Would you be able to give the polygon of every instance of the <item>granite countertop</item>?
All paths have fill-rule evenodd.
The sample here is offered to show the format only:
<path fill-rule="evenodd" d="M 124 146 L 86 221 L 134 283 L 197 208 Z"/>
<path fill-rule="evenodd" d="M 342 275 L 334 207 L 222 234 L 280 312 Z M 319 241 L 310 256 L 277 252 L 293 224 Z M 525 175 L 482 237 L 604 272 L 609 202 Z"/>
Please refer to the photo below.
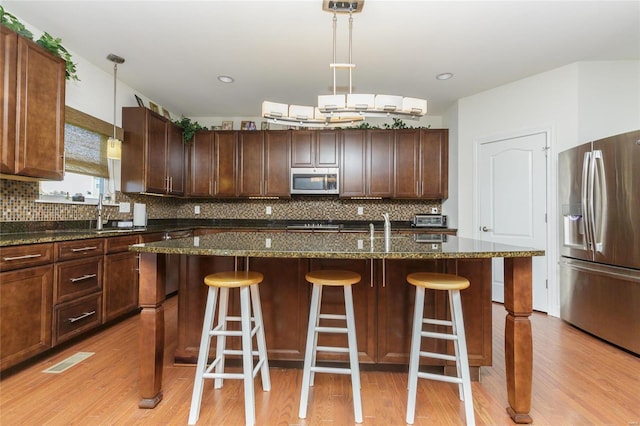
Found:
<path fill-rule="evenodd" d="M 13 226 L 9 223 L 3 223 L 0 235 L 0 247 L 30 244 L 45 243 L 95 238 L 120 236 L 145 233 L 166 232 L 173 232 L 198 229 L 215 229 L 230 230 L 234 229 L 259 230 L 287 230 L 293 227 L 301 230 L 325 232 L 361 232 L 368 231 L 370 222 L 364 221 L 323 221 L 253 220 L 211 219 L 207 220 L 151 220 L 147 228 L 127 228 L 107 227 L 100 231 L 88 228 L 65 228 L 65 224 L 55 223 L 49 224 L 50 229 L 46 229 L 46 224 L 41 225 L 32 223 L 19 226 Z M 406 231 L 414 229 L 408 221 L 392 222 L 392 229 L 399 231 Z M 321 229 L 305 228 L 304 224 L 329 225 L 336 227 L 331 229 Z M 382 222 L 373 222 L 377 229 L 382 229 Z M 444 228 L 448 233 L 455 230 Z M 432 230 L 434 232 L 438 232 L 437 228 Z"/>
<path fill-rule="evenodd" d="M 252 231 L 238 232 L 230 231 L 202 236 L 150 243 L 135 244 L 129 247 L 130 251 L 153 253 L 197 255 L 268 257 L 315 258 L 351 258 L 355 259 L 368 258 L 411 259 L 519 257 L 543 256 L 545 251 L 531 248 L 519 247 L 471 239 L 448 236 L 444 242 L 422 242 L 412 234 L 394 232 L 389 240 L 388 248 L 382 232 L 376 232 L 372 240 L 368 233 L 307 232 L 303 233 Z"/>

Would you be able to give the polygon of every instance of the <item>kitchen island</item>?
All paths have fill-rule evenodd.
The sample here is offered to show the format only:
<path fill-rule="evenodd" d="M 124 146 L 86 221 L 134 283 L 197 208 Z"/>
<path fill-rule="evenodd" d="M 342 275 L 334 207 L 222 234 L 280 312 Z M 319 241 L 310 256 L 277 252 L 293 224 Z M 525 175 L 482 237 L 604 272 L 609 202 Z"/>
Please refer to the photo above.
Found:
<path fill-rule="evenodd" d="M 419 235 L 395 234 L 387 241 L 376 233 L 372 239 L 368 233 L 305 232 L 249 232 L 222 232 L 188 238 L 130 246 L 130 250 L 140 253 L 140 305 L 142 309 L 140 316 L 140 408 L 154 408 L 162 398 L 162 373 L 164 342 L 164 254 L 179 254 L 202 259 L 213 258 L 227 261 L 220 263 L 222 269 L 235 265 L 246 266 L 253 259 L 295 259 L 368 261 L 372 271 L 368 278 L 374 286 L 374 266 L 381 262 L 382 276 L 385 275 L 385 262 L 406 261 L 426 262 L 458 260 L 483 260 L 499 257 L 504 257 L 505 307 L 507 314 L 505 326 L 505 356 L 509 413 L 516 423 L 532 423 L 530 415 L 532 380 L 532 336 L 529 318 L 532 311 L 532 286 L 531 257 L 545 254 L 540 250 L 517 247 L 449 236 L 443 242 L 425 241 Z"/>

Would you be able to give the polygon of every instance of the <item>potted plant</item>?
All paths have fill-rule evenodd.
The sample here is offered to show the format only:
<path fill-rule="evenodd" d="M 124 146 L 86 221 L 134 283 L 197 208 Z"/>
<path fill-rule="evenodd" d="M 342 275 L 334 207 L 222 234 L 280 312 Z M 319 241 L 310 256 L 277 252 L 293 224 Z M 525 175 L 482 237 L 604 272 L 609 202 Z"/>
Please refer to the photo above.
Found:
<path fill-rule="evenodd" d="M 193 138 L 196 132 L 200 130 L 206 130 L 206 128 L 201 125 L 196 121 L 191 121 L 191 119 L 187 117 L 182 116 L 179 120 L 175 120 L 174 123 L 179 126 L 183 129 L 183 140 L 185 144 L 189 143 Z"/>

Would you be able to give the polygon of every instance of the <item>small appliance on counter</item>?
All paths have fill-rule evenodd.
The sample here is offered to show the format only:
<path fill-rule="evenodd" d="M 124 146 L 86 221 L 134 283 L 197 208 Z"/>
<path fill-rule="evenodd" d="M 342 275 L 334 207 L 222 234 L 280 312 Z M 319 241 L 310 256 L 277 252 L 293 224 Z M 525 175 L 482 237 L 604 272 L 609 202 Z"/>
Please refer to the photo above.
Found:
<path fill-rule="evenodd" d="M 134 203 L 133 216 L 133 227 L 146 227 L 147 225 L 146 204 L 140 203 Z"/>
<path fill-rule="evenodd" d="M 415 214 L 412 223 L 412 227 L 421 228 L 447 228 L 447 216 L 439 214 Z"/>

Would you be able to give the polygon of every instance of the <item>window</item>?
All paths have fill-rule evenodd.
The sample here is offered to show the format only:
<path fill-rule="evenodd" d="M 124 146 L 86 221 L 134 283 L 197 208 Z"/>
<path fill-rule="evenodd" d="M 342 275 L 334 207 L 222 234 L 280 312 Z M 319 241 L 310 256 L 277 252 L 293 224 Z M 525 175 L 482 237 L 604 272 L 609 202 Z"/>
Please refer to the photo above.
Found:
<path fill-rule="evenodd" d="M 105 197 L 105 201 L 115 201 L 115 192 L 120 186 L 115 184 L 119 177 L 119 160 L 107 160 L 107 141 L 113 130 L 112 124 L 103 121 L 66 106 L 65 115 L 65 173 L 63 181 L 40 181 L 40 201 L 59 202 L 80 202 L 92 204 L 97 203 L 98 196 L 102 193 Z M 120 133 L 119 137 L 122 138 L 122 129 L 117 129 Z"/>

